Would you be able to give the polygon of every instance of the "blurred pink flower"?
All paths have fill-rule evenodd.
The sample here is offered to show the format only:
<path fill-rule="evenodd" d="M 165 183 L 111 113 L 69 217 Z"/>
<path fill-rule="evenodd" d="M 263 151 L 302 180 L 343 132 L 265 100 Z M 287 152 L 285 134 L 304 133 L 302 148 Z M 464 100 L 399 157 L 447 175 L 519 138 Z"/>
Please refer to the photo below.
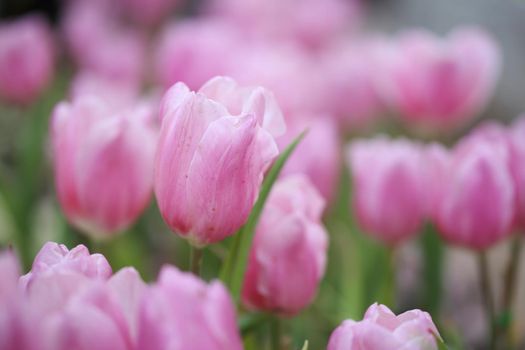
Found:
<path fill-rule="evenodd" d="M 30 282 L 40 275 L 68 271 L 76 272 L 89 278 L 105 280 L 111 276 L 112 270 L 108 262 L 104 256 L 100 254 L 90 254 L 87 248 L 83 245 L 78 245 L 70 251 L 65 245 L 47 241 L 36 256 L 33 262 L 32 267 L 30 272 L 20 278 L 21 286 L 25 289 L 29 288 Z"/>
<path fill-rule="evenodd" d="M 348 148 L 347 159 L 352 174 L 353 204 L 359 223 L 369 234 L 388 244 L 393 245 L 418 233 L 426 213 L 427 198 L 425 185 L 425 166 L 422 145 L 405 139 L 391 140 L 381 136 L 372 139 L 353 141 Z"/>
<path fill-rule="evenodd" d="M 359 2 L 354 0 L 347 1 L 341 0 L 213 0 L 206 10 L 235 24 L 249 35 L 264 40 L 292 40 L 308 48 L 317 48 L 322 46 L 329 40 L 345 31 L 349 27 L 356 26 L 359 19 L 360 11 Z"/>
<path fill-rule="evenodd" d="M 55 182 L 60 203 L 69 221 L 90 235 L 98 237 L 105 237 L 125 229 L 138 217 L 148 203 L 152 191 L 154 154 L 157 140 L 157 132 L 142 115 L 131 111 L 116 113 L 99 98 L 95 96 L 79 97 L 71 103 L 62 102 L 55 108 L 51 129 L 53 147 Z"/>
<path fill-rule="evenodd" d="M 371 38 L 358 41 L 345 37 L 344 40 L 338 41 L 326 50 L 322 57 L 319 70 L 319 92 L 322 105 L 321 110 L 337 118 L 341 125 L 346 128 L 357 128 L 369 125 L 378 117 L 383 107 L 377 87 L 377 77 L 376 40 Z"/>
<path fill-rule="evenodd" d="M 291 315 L 295 314 L 312 302 L 325 269 L 328 240 L 328 236 L 321 222 L 321 216 L 325 204 L 321 196 L 304 175 L 293 175 L 280 180 L 273 188 L 258 225 L 251 250 L 242 292 L 243 302 L 250 308 Z"/>
<path fill-rule="evenodd" d="M 309 54 L 296 46 L 287 44 L 257 43 L 246 47 L 238 53 L 234 59 L 235 64 L 230 67 L 229 74 L 243 84 L 254 85 L 260 85 L 271 90 L 275 95 L 285 115 L 287 120 L 295 116 L 300 116 L 305 113 L 309 114 L 321 112 L 320 108 L 324 102 L 319 91 L 320 87 L 315 63 Z"/>
<path fill-rule="evenodd" d="M 386 349 L 393 350 L 438 350 L 437 339 L 440 339 L 440 335 L 429 314 L 420 310 L 411 310 L 396 316 L 388 307 L 375 303 L 368 308 L 362 321 L 345 320 L 333 333 L 330 338 L 327 350 L 382 350 Z"/>
<path fill-rule="evenodd" d="M 65 14 L 62 25 L 66 42 L 76 64 L 83 69 L 122 83 L 129 84 L 131 88 L 139 90 L 144 79 L 146 59 L 146 40 L 140 32 L 123 26 L 117 22 L 108 4 L 97 1 L 77 1 L 70 4 Z"/>
<path fill-rule="evenodd" d="M 237 329 L 234 305 L 226 289 L 221 282 L 215 281 L 207 284 L 190 273 L 183 273 L 171 266 L 165 266 L 161 271 L 157 281 L 145 291 L 140 307 L 137 349 L 174 350 L 196 349 L 217 350 L 239 350 L 243 348 L 241 339 Z"/>
<path fill-rule="evenodd" d="M 0 23 L 0 99 L 12 103 L 25 105 L 34 101 L 49 84 L 53 76 L 54 70 L 55 49 L 51 30 L 43 18 L 36 16 L 26 16 L 11 22 Z"/>
<path fill-rule="evenodd" d="M 516 212 L 517 225 L 522 229 L 525 228 L 525 115 L 521 115 L 510 127 L 510 137 L 512 145 L 511 164 L 511 169 L 514 179 L 517 199 Z"/>
<path fill-rule="evenodd" d="M 508 235 L 511 231 L 515 210 L 515 188 L 509 166 L 509 149 L 505 144 L 495 142 L 486 137 L 471 136 L 466 138 L 456 146 L 441 172 L 443 177 L 441 190 L 433 201 L 437 204 L 433 216 L 443 237 L 453 243 L 479 250 L 488 248 Z"/>
<path fill-rule="evenodd" d="M 283 178 L 292 174 L 302 174 L 306 175 L 321 194 L 326 201 L 331 201 L 335 194 L 335 190 L 338 184 L 341 156 L 339 136 L 334 120 L 326 116 L 320 116 L 311 118 L 307 117 L 302 119 L 298 117 L 292 118 L 287 124 L 287 133 L 278 139 L 278 144 L 281 151 L 285 149 L 301 132 L 307 130 L 306 136 L 297 147 L 287 161 L 281 173 Z"/>
<path fill-rule="evenodd" d="M 155 53 L 153 71 L 156 82 L 166 89 L 176 82 L 183 82 L 193 90 L 197 89 L 214 76 L 226 74 L 229 70 L 230 65 L 235 64 L 237 53 L 242 42 L 238 32 L 231 26 L 223 22 L 202 19 L 198 20 L 186 20 L 169 24 L 161 33 Z"/>
<path fill-rule="evenodd" d="M 487 33 L 478 28 L 463 27 L 451 32 L 447 38 L 441 39 L 426 31 L 414 30 L 401 34 L 391 49 L 384 49 L 382 63 L 382 88 L 387 101 L 400 113 L 400 117 L 418 127 L 445 129 L 459 127 L 471 120 L 483 109 L 490 97 L 499 75 L 500 63 L 500 52 L 498 46 Z"/>
<path fill-rule="evenodd" d="M 183 83 L 176 84 L 165 94 L 160 110 L 162 125 L 155 169 L 155 193 L 162 216 L 172 230 L 188 238 L 193 244 L 202 245 L 219 241 L 234 233 L 246 220 L 258 195 L 264 173 L 278 153 L 272 134 L 276 136 L 284 132 L 284 123 L 279 109 L 271 93 L 259 87 L 249 88 L 237 86 L 230 78 L 218 77 L 209 81 L 197 92 L 193 92 Z"/>

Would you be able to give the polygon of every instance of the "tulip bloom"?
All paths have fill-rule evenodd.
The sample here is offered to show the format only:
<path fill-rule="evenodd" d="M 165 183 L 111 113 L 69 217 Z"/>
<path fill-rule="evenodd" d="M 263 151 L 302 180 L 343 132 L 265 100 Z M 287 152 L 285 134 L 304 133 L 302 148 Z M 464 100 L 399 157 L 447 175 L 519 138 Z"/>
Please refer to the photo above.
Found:
<path fill-rule="evenodd" d="M 165 266 L 161 271 L 157 282 L 146 290 L 140 306 L 138 329 L 138 349 L 176 350 L 191 349 L 224 350 L 242 350 L 242 342 L 236 326 L 235 309 L 229 294 L 221 282 L 215 281 L 207 285 L 192 274 L 179 272 L 175 267 Z"/>
<path fill-rule="evenodd" d="M 272 136 L 284 133 L 284 123 L 279 109 L 271 93 L 261 88 L 238 87 L 232 79 L 218 77 L 210 81 L 197 92 L 191 92 L 185 84 L 177 83 L 165 94 L 161 107 L 162 126 L 155 167 L 155 193 L 162 216 L 172 230 L 186 237 L 194 244 L 200 246 L 218 241 L 232 234 L 244 224 L 258 195 L 264 173 L 279 152 Z"/>
<path fill-rule="evenodd" d="M 345 320 L 333 333 L 330 338 L 327 350 L 382 350 L 386 349 L 393 350 L 438 350 L 437 339 L 440 339 L 440 335 L 429 314 L 420 310 L 411 310 L 397 316 L 386 306 L 375 303 L 369 307 L 362 321 Z"/>
<path fill-rule="evenodd" d="M 515 188 L 509 166 L 509 155 L 508 148 L 503 145 L 481 137 L 475 137 L 466 139 L 455 148 L 442 173 L 444 175 L 442 189 L 435 200 L 437 204 L 433 217 L 443 237 L 453 243 L 479 250 L 488 248 L 499 241 L 510 233 L 514 217 L 515 203 Z"/>
<path fill-rule="evenodd" d="M 511 169 L 514 179 L 516 194 L 516 224 L 523 230 L 525 227 L 525 115 L 522 115 L 511 125 L 509 133 L 512 147 L 511 160 Z"/>
<path fill-rule="evenodd" d="M 178 82 L 183 82 L 191 89 L 196 90 L 214 76 L 227 74 L 231 70 L 230 66 L 236 62 L 241 41 L 238 32 L 226 23 L 207 20 L 188 20 L 169 24 L 162 32 L 154 54 L 155 66 L 154 75 L 157 83 L 166 89 Z"/>
<path fill-rule="evenodd" d="M 138 217 L 148 203 L 152 191 L 154 154 L 156 145 L 157 133 L 142 117 L 130 112 L 116 114 L 100 99 L 94 96 L 78 98 L 71 103 L 60 103 L 55 109 L 52 122 L 52 134 L 55 176 L 55 183 L 60 203 L 69 221 L 90 235 L 102 237 L 124 230 Z"/>
<path fill-rule="evenodd" d="M 111 276 L 112 270 L 108 262 L 104 256 L 100 254 L 90 254 L 87 248 L 83 245 L 79 245 L 69 251 L 66 246 L 52 242 L 46 242 L 35 258 L 32 265 L 31 271 L 25 275 L 21 277 L 21 283 L 26 289 L 32 281 L 40 275 L 52 272 L 54 273 L 68 271 L 78 273 L 90 278 L 105 280 Z"/>
<path fill-rule="evenodd" d="M 76 64 L 85 71 L 93 72 L 115 82 L 119 82 L 129 86 L 136 90 L 140 90 L 144 75 L 146 60 L 146 40 L 140 32 L 120 25 L 115 19 L 108 3 L 97 1 L 77 1 L 69 3 L 63 19 L 62 26 L 67 46 Z"/>
<path fill-rule="evenodd" d="M 388 244 L 394 245 L 418 232 L 421 227 L 423 219 L 426 214 L 426 196 L 424 164 L 423 152 L 420 145 L 406 140 L 390 140 L 383 137 L 377 137 L 370 140 L 361 140 L 351 143 L 348 149 L 348 163 L 351 170 L 353 182 L 353 205 L 360 225 L 371 235 Z"/>
<path fill-rule="evenodd" d="M 51 31 L 44 19 L 36 16 L 32 16 L 5 23 L 0 23 L 0 99 L 12 103 L 25 105 L 34 101 L 48 85 L 53 77 L 55 52 Z"/>
<path fill-rule="evenodd" d="M 319 72 L 320 76 L 319 93 L 322 97 L 322 109 L 336 118 L 343 127 L 353 129 L 370 125 L 376 120 L 383 107 L 376 84 L 377 69 L 374 46 L 376 40 L 369 39 L 362 42 L 348 44 L 350 38 L 345 38 L 344 43 L 338 43 L 325 52 L 322 58 Z"/>
<path fill-rule="evenodd" d="M 322 47 L 325 43 L 345 30 L 348 24 L 354 25 L 358 22 L 360 13 L 359 2 L 352 0 L 348 1 L 338 0 L 308 0 L 304 1 L 288 0 L 268 0 L 264 1 L 254 0 L 215 0 L 210 2 L 208 10 L 214 14 L 226 19 L 235 24 L 249 35 L 260 39 L 272 41 L 281 40 L 291 40 L 307 48 L 316 49 Z"/>
<path fill-rule="evenodd" d="M 391 52 L 386 51 L 383 64 L 386 69 L 383 73 L 384 79 L 382 86 L 386 98 L 407 122 L 430 129 L 435 128 L 445 129 L 462 126 L 476 115 L 486 104 L 491 95 L 499 74 L 500 54 L 498 47 L 488 34 L 477 28 L 459 28 L 444 39 L 440 39 L 425 31 L 411 31 L 400 35 Z"/>
<path fill-rule="evenodd" d="M 303 120 L 292 120 L 287 126 L 287 133 L 278 139 L 278 143 L 281 150 L 284 150 L 302 131 L 307 130 L 305 137 L 297 147 L 287 161 L 281 173 L 282 178 L 292 174 L 303 174 L 307 176 L 324 198 L 328 201 L 333 199 L 340 169 L 340 153 L 339 136 L 334 121 L 326 116 Z"/>
<path fill-rule="evenodd" d="M 326 231 L 321 222 L 321 215 L 324 208 L 324 200 L 305 176 L 296 175 L 282 179 L 273 187 L 256 230 L 242 290 L 242 300 L 250 308 L 292 315 L 304 308 L 313 300 L 325 269 L 328 238 Z"/>

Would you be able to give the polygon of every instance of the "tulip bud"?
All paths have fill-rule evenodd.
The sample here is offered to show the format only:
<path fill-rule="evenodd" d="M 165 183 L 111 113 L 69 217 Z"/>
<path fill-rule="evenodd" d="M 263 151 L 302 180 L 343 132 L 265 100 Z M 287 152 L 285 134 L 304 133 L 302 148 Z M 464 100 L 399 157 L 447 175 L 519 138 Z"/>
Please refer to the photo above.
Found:
<path fill-rule="evenodd" d="M 445 169 L 442 190 L 437 202 L 434 218 L 443 237 L 451 242 L 474 249 L 485 249 L 496 243 L 510 233 L 514 217 L 515 203 L 515 188 L 509 168 L 508 150 L 505 146 L 480 137 L 466 139 L 455 148 Z"/>
<path fill-rule="evenodd" d="M 0 99 L 17 104 L 28 104 L 35 100 L 47 86 L 52 78 L 54 67 L 54 45 L 52 41 L 52 33 L 46 22 L 42 18 L 35 16 L 30 16 L 8 23 L 0 23 Z"/>
<path fill-rule="evenodd" d="M 162 124 L 155 169 L 155 193 L 162 216 L 172 230 L 188 238 L 193 244 L 203 245 L 219 241 L 232 234 L 244 224 L 258 195 L 264 173 L 278 153 L 276 144 L 271 134 L 283 131 L 284 123 L 272 95 L 259 88 L 248 90 L 241 88 L 229 90 L 227 99 L 216 91 L 215 86 L 232 85 L 228 78 L 216 78 L 209 82 L 198 92 L 192 92 L 182 83 L 175 84 L 165 95 L 160 109 Z"/>
<path fill-rule="evenodd" d="M 192 274 L 179 272 L 175 267 L 165 266 L 162 270 L 156 283 L 146 290 L 140 305 L 138 335 L 138 349 L 155 349 L 159 350 L 176 349 L 238 350 L 242 349 L 242 343 L 237 328 L 235 316 L 235 309 L 231 299 L 222 283 L 215 281 L 207 285 Z"/>
<path fill-rule="evenodd" d="M 419 144 L 413 143 L 407 140 L 392 140 L 382 137 L 377 137 L 370 140 L 361 140 L 353 142 L 348 149 L 348 163 L 351 169 L 353 185 L 353 206 L 361 227 L 371 235 L 388 244 L 393 245 L 415 234 L 419 231 L 426 212 L 425 178 L 423 153 Z"/>
<path fill-rule="evenodd" d="M 100 99 L 94 96 L 79 98 L 70 103 L 61 103 L 55 108 L 52 124 L 52 134 L 55 176 L 55 183 L 60 203 L 69 221 L 80 229 L 93 236 L 102 237 L 124 230 L 138 217 L 148 203 L 152 189 L 153 163 L 157 134 L 141 116 L 137 117 L 133 112 L 116 114 Z"/>
<path fill-rule="evenodd" d="M 280 180 L 273 188 L 264 209 L 257 228 L 250 254 L 242 291 L 243 302 L 250 308 L 292 315 L 297 313 L 313 300 L 325 269 L 328 238 L 325 228 L 321 225 L 321 215 L 324 208 L 324 201 L 313 185 L 302 175 L 293 175 Z"/>
<path fill-rule="evenodd" d="M 31 270 L 25 275 L 21 277 L 21 283 L 25 290 L 33 280 L 40 275 L 68 271 L 77 273 L 93 279 L 98 279 L 105 280 L 111 276 L 112 270 L 108 262 L 104 256 L 100 254 L 90 254 L 88 249 L 83 245 L 79 245 L 69 251 L 65 245 L 52 242 L 46 242 L 34 259 Z"/>
<path fill-rule="evenodd" d="M 444 129 L 461 126 L 473 118 L 486 104 L 491 95 L 499 74 L 500 54 L 498 47 L 489 35 L 478 28 L 458 28 L 445 39 L 441 39 L 425 31 L 410 31 L 400 36 L 391 52 L 385 53 L 384 62 L 384 80 L 382 86 L 386 98 L 399 112 L 406 121 L 428 129 L 435 128 Z"/>
<path fill-rule="evenodd" d="M 420 310 L 411 310 L 397 316 L 386 306 L 375 303 L 368 308 L 362 321 L 345 320 L 333 333 L 330 338 L 327 350 L 352 350 L 356 349 L 377 350 L 382 350 L 386 349 L 395 350 L 438 350 L 437 339 L 440 339 L 440 335 L 429 314 Z"/>

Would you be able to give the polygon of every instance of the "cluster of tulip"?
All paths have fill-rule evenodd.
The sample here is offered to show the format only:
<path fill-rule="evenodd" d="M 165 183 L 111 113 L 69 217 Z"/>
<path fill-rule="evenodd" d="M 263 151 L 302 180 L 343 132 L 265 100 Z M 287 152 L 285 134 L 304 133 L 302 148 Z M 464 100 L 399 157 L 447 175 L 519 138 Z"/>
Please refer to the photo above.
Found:
<path fill-rule="evenodd" d="M 153 195 L 166 227 L 190 243 L 192 274 L 164 264 L 155 282 L 145 283 L 133 267 L 125 267 L 114 274 L 106 256 L 91 253 L 81 244 L 70 250 L 60 244 L 47 242 L 36 256 L 28 273 L 21 276 L 15 252 L 0 253 L 0 349 L 202 349 L 215 350 L 256 349 L 268 342 L 247 334 L 270 320 L 273 350 L 292 349 L 289 339 L 279 333 L 276 318 L 297 316 L 314 302 L 330 260 L 327 209 L 335 207 L 343 189 L 338 187 L 343 162 L 352 175 L 352 206 L 360 229 L 380 243 L 394 249 L 420 232 L 428 220 L 446 241 L 479 252 L 492 346 L 516 343 L 512 336 L 504 338 L 498 328 L 487 274 L 485 251 L 525 226 L 525 116 L 508 127 L 495 123 L 481 124 L 449 149 L 442 144 L 382 136 L 349 140 L 345 149 L 342 141 L 383 124 L 398 123 L 410 134 L 433 138 L 444 137 L 469 125 L 489 101 L 500 73 L 500 50 L 488 33 L 477 27 L 460 27 L 443 38 L 416 28 L 391 37 L 356 35 L 363 5 L 356 1 L 326 0 L 242 0 L 212 0 L 200 2 L 199 15 L 171 21 L 168 14 L 187 5 L 178 0 L 72 0 L 65 3 L 57 36 L 42 17 L 30 16 L 0 25 L 0 100 L 26 111 L 49 90 L 55 75 L 70 75 L 69 68 L 55 73 L 57 60 L 69 57 L 76 73 L 68 82 L 68 94 L 53 109 L 49 123 L 50 153 L 58 202 L 75 237 L 93 249 L 131 229 L 147 209 Z M 373 302 L 360 321 L 337 319 L 329 324 L 331 337 L 319 341 L 330 350 L 437 349 L 446 346 L 429 313 L 415 309 L 396 315 L 386 306 Z M 217 248 L 222 268 L 212 270 L 221 279 L 207 283 L 200 277 L 203 251 Z M 27 263 L 27 234 L 12 238 L 23 263 Z M 23 232 L 29 213 L 14 205 Z M 514 272 L 510 274 L 504 295 L 512 295 Z M 508 313 L 513 301 L 508 297 L 501 313 Z M 2 185 L 0 196 L 11 198 Z"/>

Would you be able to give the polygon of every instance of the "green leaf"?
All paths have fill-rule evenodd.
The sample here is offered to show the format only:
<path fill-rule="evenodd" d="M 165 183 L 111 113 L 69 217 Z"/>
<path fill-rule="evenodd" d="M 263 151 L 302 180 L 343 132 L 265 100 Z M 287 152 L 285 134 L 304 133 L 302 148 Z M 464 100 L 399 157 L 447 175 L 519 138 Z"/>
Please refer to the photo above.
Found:
<path fill-rule="evenodd" d="M 438 346 L 438 350 L 449 350 L 449 348 L 447 346 L 442 340 L 438 339 L 437 342 Z"/>
<path fill-rule="evenodd" d="M 219 277 L 227 286 L 231 292 L 235 301 L 239 301 L 242 283 L 246 269 L 249 252 L 256 226 L 266 201 L 273 186 L 286 162 L 306 133 L 306 129 L 282 152 L 273 165 L 266 176 L 263 183 L 257 200 L 245 225 L 236 234 L 228 256 L 222 267 Z"/>
<path fill-rule="evenodd" d="M 301 350 L 308 350 L 308 340 L 305 340 L 305 342 Z"/>

